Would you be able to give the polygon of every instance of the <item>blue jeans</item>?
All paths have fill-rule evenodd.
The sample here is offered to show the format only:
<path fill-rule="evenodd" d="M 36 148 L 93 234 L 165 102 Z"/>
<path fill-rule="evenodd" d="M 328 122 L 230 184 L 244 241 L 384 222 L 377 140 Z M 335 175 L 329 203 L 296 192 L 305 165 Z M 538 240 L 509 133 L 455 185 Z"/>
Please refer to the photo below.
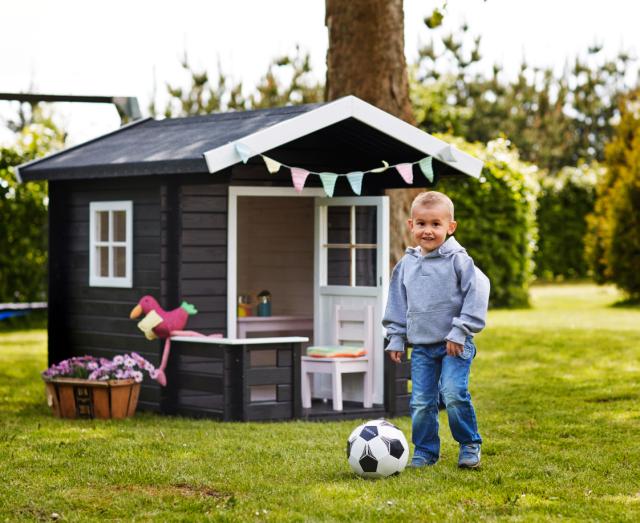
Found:
<path fill-rule="evenodd" d="M 412 426 L 412 440 L 415 446 L 415 454 L 438 460 L 440 450 L 440 441 L 438 433 L 438 400 L 440 392 L 447 410 L 449 425 L 453 437 L 459 444 L 481 443 L 482 439 L 478 432 L 475 412 L 468 389 L 470 366 L 476 351 L 472 337 L 467 337 L 462 355 L 454 357 L 446 354 L 446 342 L 429 345 L 414 345 L 411 355 L 411 369 L 412 389 L 411 404 Z"/>

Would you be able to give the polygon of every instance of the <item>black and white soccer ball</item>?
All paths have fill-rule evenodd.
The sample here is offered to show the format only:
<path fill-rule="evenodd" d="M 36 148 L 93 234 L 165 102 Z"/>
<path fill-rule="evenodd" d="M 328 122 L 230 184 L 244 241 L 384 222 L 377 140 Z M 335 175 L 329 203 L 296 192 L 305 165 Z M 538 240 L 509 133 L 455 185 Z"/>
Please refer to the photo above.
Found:
<path fill-rule="evenodd" d="M 376 478 L 385 477 L 402 472 L 408 462 L 409 449 L 406 438 L 400 429 L 391 423 L 383 419 L 369 421 L 357 427 L 350 435 L 347 442 L 347 457 L 352 470 L 364 478 Z"/>

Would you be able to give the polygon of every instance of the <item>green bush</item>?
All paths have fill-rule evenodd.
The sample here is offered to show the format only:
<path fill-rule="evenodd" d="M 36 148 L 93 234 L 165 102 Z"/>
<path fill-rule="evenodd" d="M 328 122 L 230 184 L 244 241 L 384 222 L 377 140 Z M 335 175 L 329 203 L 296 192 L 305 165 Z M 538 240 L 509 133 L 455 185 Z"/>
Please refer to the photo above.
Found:
<path fill-rule="evenodd" d="M 640 300 L 640 91 L 636 91 L 621 103 L 621 117 L 612 142 L 606 147 L 605 154 L 606 174 L 597 186 L 595 210 L 588 220 L 587 250 L 596 280 L 601 283 L 612 282 L 627 293 L 632 300 Z"/>
<path fill-rule="evenodd" d="M 603 175 L 604 168 L 597 164 L 590 165 L 584 164 L 579 167 L 565 167 L 554 177 L 547 175 L 541 178 L 541 191 L 538 198 L 537 216 L 538 242 L 534 257 L 535 263 L 535 273 L 538 278 L 549 280 L 584 278 L 588 276 L 589 266 L 585 253 L 584 241 L 587 229 L 586 216 L 593 211 L 595 198 L 595 188 L 598 177 Z"/>
<path fill-rule="evenodd" d="M 18 183 L 14 171 L 14 167 L 61 148 L 63 144 L 64 136 L 47 117 L 37 112 L 35 117 L 43 123 L 33 123 L 25 126 L 16 136 L 16 144 L 11 147 L 0 147 L 0 302 L 25 302 L 46 300 L 48 206 L 47 183 L 43 182 Z"/>
<path fill-rule="evenodd" d="M 46 183 L 38 183 L 18 184 L 11 168 L 29 159 L 12 149 L 0 148 L 0 302 L 42 301 L 46 299 L 47 243 L 47 209 L 46 205 L 47 193 Z"/>
<path fill-rule="evenodd" d="M 535 217 L 536 199 L 539 189 L 536 175 L 537 167 L 520 161 L 517 152 L 506 139 L 500 139 L 489 142 L 486 147 L 480 144 L 469 144 L 460 139 L 442 137 L 460 149 L 484 161 L 484 167 L 479 180 L 466 176 L 441 179 L 437 188 L 450 196 L 455 204 L 456 219 L 459 223 L 455 236 L 475 260 L 476 265 L 486 273 L 491 281 L 491 305 L 495 307 L 524 307 L 529 305 L 528 288 L 533 275 L 533 254 L 537 237 Z"/>

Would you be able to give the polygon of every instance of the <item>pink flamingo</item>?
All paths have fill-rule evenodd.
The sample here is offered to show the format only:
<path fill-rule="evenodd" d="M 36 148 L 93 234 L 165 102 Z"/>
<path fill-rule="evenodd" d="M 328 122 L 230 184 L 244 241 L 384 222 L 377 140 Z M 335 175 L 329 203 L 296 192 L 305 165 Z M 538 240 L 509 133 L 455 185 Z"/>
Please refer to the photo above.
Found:
<path fill-rule="evenodd" d="M 136 319 L 143 313 L 147 316 L 153 314 L 150 325 L 153 325 L 151 329 L 153 334 L 149 333 L 148 328 L 139 324 L 139 328 L 144 332 L 148 339 L 152 339 L 156 337 L 165 340 L 161 364 L 157 371 L 155 379 L 163 386 L 166 386 L 167 382 L 165 371 L 170 351 L 170 343 L 171 337 L 176 336 L 211 337 L 218 338 L 222 337 L 222 334 L 213 334 L 208 336 L 194 331 L 187 330 L 183 330 L 188 320 L 189 316 L 197 314 L 197 309 L 192 305 L 183 301 L 179 308 L 169 311 L 165 311 L 152 296 L 146 295 L 141 298 L 138 303 L 132 310 L 130 314 L 130 319 Z M 146 319 L 139 323 L 143 323 Z"/>

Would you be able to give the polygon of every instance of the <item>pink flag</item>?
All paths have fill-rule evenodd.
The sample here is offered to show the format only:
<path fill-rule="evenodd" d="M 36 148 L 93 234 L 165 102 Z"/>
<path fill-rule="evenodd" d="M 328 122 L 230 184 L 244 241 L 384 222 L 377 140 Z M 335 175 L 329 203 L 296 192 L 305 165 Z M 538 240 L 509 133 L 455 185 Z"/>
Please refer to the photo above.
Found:
<path fill-rule="evenodd" d="M 406 183 L 411 184 L 413 183 L 413 177 L 412 164 L 406 163 L 396 165 L 396 168 L 403 179 Z"/>
<path fill-rule="evenodd" d="M 297 192 L 300 193 L 302 192 L 306 179 L 310 172 L 304 169 L 295 167 L 290 167 L 291 172 L 293 184 Z"/>

